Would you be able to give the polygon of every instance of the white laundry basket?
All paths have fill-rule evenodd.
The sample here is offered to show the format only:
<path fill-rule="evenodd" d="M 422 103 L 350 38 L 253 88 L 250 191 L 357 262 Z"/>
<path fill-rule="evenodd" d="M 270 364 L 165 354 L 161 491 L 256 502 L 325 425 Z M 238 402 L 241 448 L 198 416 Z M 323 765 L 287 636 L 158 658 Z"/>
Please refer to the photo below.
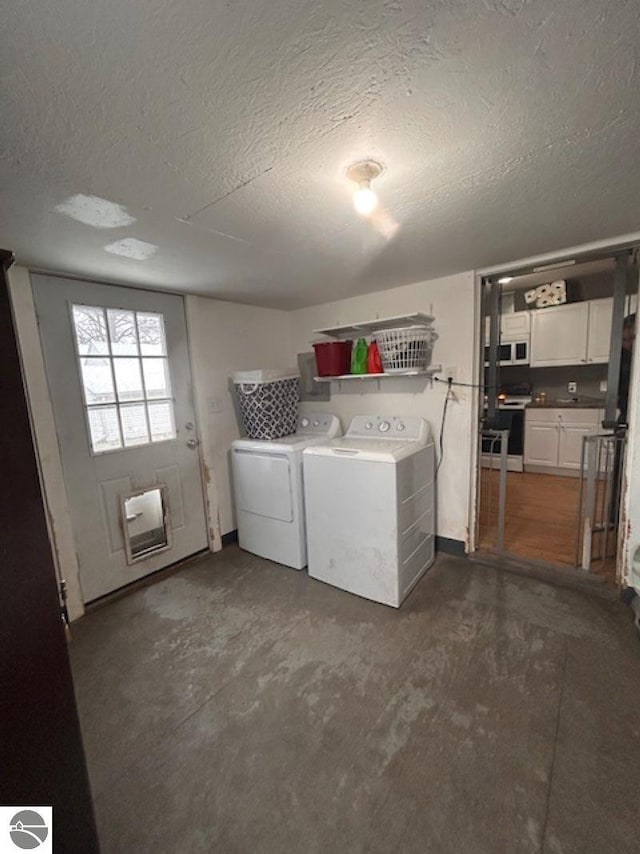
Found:
<path fill-rule="evenodd" d="M 438 337 L 436 332 L 429 326 L 421 325 L 405 327 L 398 327 L 374 332 L 381 358 L 384 373 L 401 373 L 409 371 L 418 371 L 427 369 L 431 361 L 433 346 Z"/>
<path fill-rule="evenodd" d="M 247 437 L 254 439 L 276 439 L 296 432 L 298 410 L 300 377 L 292 371 L 260 370 L 234 373 L 233 380 L 236 390 L 240 412 Z"/>

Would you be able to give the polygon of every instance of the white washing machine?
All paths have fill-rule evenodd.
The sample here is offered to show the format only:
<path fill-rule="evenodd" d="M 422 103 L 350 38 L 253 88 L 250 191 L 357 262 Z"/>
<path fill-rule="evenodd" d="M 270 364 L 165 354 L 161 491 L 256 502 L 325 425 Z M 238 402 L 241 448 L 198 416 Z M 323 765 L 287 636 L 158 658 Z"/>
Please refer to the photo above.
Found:
<path fill-rule="evenodd" d="M 308 570 L 310 576 L 365 598 L 398 608 L 435 558 L 435 450 L 431 431 L 426 421 L 419 417 L 356 416 L 344 437 L 318 447 L 307 448 L 303 454 L 308 547 Z"/>
<path fill-rule="evenodd" d="M 243 549 L 268 559 L 301 570 L 307 565 L 307 553 L 304 506 L 302 455 L 304 449 L 329 441 L 342 433 L 340 421 L 335 415 L 320 413 L 299 415 L 297 433 L 274 440 L 239 439 L 232 443 L 232 466 L 239 545 Z"/>

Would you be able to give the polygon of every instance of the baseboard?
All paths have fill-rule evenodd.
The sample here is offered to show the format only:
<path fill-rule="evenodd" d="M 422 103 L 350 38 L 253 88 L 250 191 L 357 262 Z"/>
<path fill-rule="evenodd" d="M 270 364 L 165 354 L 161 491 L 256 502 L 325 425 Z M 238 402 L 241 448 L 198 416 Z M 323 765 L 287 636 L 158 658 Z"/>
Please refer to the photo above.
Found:
<path fill-rule="evenodd" d="M 234 544 L 238 542 L 238 532 L 236 528 L 234 530 L 222 535 L 221 539 L 223 547 Z"/>
<path fill-rule="evenodd" d="M 436 551 L 457 556 L 466 556 L 465 545 L 463 541 L 437 536 L 436 539 Z M 222 543 L 223 547 L 234 544 L 238 542 L 238 530 L 234 530 L 222 535 Z"/>
<path fill-rule="evenodd" d="M 464 541 L 438 536 L 436 536 L 436 551 L 457 556 L 464 557 L 466 554 Z"/>

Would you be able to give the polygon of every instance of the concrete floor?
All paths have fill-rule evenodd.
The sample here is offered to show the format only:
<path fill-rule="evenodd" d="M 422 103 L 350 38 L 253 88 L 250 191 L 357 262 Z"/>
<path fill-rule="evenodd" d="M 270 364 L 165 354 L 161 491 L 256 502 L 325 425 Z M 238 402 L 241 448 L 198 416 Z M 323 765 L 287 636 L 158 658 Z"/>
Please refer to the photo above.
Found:
<path fill-rule="evenodd" d="M 370 603 L 230 547 L 158 583 L 91 613 L 75 626 L 72 658 L 103 852 L 182 852 L 350 852 L 525 852 L 617 854 L 640 851 L 640 650 L 629 609 L 619 604 L 442 555 L 399 612 Z"/>

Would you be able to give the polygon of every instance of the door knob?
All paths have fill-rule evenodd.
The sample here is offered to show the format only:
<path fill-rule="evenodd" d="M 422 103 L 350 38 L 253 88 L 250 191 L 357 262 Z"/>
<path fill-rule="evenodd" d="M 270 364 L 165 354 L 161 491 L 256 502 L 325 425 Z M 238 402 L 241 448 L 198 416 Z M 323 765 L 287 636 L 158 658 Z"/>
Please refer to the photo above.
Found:
<path fill-rule="evenodd" d="M 198 440 L 194 438 L 191 438 L 187 440 L 186 444 L 188 448 L 193 449 L 197 448 L 199 444 Z"/>

